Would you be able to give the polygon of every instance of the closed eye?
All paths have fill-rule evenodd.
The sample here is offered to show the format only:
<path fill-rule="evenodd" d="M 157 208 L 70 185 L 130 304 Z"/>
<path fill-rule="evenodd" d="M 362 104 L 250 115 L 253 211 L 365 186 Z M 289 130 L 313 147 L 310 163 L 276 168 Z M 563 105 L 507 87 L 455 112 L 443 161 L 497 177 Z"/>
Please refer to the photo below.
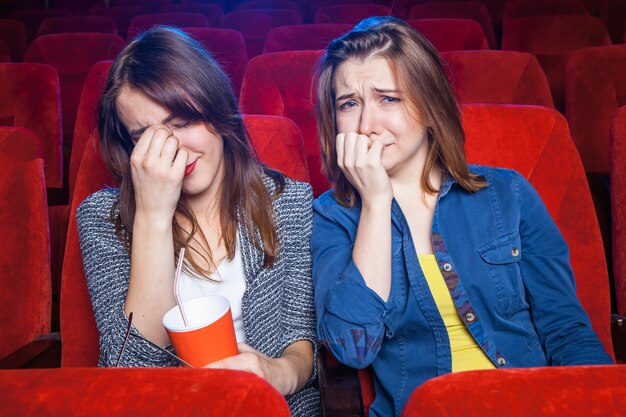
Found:
<path fill-rule="evenodd" d="M 180 121 L 182 122 L 173 123 L 168 126 L 172 129 L 183 129 L 188 127 L 192 125 L 192 122 L 188 121 Z"/>

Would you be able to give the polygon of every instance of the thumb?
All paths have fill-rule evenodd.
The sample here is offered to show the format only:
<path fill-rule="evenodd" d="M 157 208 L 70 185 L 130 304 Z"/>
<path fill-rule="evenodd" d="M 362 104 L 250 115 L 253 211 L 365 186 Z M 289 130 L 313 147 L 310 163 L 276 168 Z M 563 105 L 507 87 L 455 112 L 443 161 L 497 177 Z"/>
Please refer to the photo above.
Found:
<path fill-rule="evenodd" d="M 256 353 L 257 351 L 245 343 L 238 343 L 238 349 L 240 353 Z"/>

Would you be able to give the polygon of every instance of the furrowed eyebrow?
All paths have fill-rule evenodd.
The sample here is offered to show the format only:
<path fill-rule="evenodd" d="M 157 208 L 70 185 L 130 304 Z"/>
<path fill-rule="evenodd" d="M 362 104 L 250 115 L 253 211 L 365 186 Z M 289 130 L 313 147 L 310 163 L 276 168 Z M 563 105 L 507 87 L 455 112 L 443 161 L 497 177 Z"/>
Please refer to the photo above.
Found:
<path fill-rule="evenodd" d="M 399 90 L 389 89 L 379 89 L 374 87 L 373 90 L 378 93 L 384 94 L 391 93 L 399 94 L 400 92 Z"/>
<path fill-rule="evenodd" d="M 355 95 L 355 93 L 347 93 L 349 94 L 345 94 L 336 98 L 336 102 L 351 98 L 353 98 Z"/>
<path fill-rule="evenodd" d="M 131 138 L 135 138 L 141 136 L 149 126 L 146 126 L 139 128 L 129 132 L 129 134 Z M 172 114 L 171 114 L 163 120 L 162 119 L 161 124 L 166 124 L 170 122 L 174 119 L 176 118 L 176 116 Z"/>

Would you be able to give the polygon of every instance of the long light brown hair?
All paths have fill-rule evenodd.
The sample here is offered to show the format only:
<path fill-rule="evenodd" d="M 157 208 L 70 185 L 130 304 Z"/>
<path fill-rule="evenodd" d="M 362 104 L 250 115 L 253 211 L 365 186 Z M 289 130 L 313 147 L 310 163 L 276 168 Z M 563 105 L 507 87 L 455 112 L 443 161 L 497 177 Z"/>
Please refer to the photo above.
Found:
<path fill-rule="evenodd" d="M 203 122 L 223 139 L 224 178 L 219 190 L 219 212 L 222 238 L 230 260 L 234 257 L 238 226 L 243 228 L 256 248 L 264 252 L 264 267 L 271 267 L 278 253 L 279 245 L 271 201 L 284 190 L 284 176 L 264 167 L 259 161 L 252 147 L 228 79 L 219 66 L 205 49 L 182 31 L 162 26 L 150 29 L 129 44 L 120 54 L 112 65 L 98 105 L 98 130 L 103 157 L 109 171 L 120 187 L 119 199 L 111 214 L 116 226 L 116 232 L 130 251 L 135 210 L 134 188 L 131 176 L 130 157 L 134 146 L 128 132 L 119 119 L 115 102 L 124 86 L 141 92 L 170 110 L 173 116 L 189 122 Z M 194 275 L 207 276 L 214 264 L 211 251 L 194 215 L 186 206 L 184 196 L 180 197 L 173 220 L 174 248 L 177 254 L 181 247 L 190 247 L 191 240 L 196 240 L 202 249 L 196 252 L 203 260 L 201 265 L 193 260 L 188 250 L 185 259 L 185 265 Z M 276 192 L 271 196 L 263 182 L 264 173 L 274 179 Z M 191 225 L 191 231 L 184 231 L 183 222 Z"/>
<path fill-rule="evenodd" d="M 335 197 L 343 206 L 352 207 L 359 194 L 337 165 L 336 140 L 336 94 L 334 84 L 334 74 L 340 64 L 351 58 L 362 60 L 372 57 L 382 58 L 386 60 L 403 93 L 407 97 L 414 114 L 420 114 L 420 122 L 427 127 L 429 150 L 420 182 L 423 191 L 431 193 L 439 192 L 430 182 L 430 174 L 435 168 L 452 177 L 465 189 L 473 192 L 485 186 L 484 179 L 468 171 L 464 148 L 465 139 L 458 102 L 447 78 L 438 52 L 426 38 L 405 22 L 391 16 L 367 18 L 355 26 L 353 30 L 331 42 L 320 61 L 316 72 L 317 86 L 317 124 L 325 173 L 334 186 Z"/>

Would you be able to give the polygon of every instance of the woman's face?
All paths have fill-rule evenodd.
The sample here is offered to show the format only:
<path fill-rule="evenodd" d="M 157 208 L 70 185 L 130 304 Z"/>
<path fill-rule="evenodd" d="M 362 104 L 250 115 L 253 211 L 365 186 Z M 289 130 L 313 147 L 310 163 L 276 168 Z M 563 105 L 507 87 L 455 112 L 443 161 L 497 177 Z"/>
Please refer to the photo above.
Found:
<path fill-rule="evenodd" d="M 179 141 L 179 147 L 187 150 L 189 154 L 181 191 L 188 199 L 199 198 L 205 195 L 209 196 L 218 189 L 223 177 L 223 140 L 221 136 L 211 131 L 209 125 L 203 122 L 189 122 L 173 116 L 170 110 L 152 99 L 139 90 L 123 87 L 116 101 L 117 112 L 122 123 L 129 133 L 135 144 L 147 127 L 158 124 L 168 126 Z"/>
<path fill-rule="evenodd" d="M 333 84 L 336 100 L 335 104 L 336 124 L 338 134 L 352 131 L 366 135 L 373 141 L 379 141 L 384 145 L 382 163 L 390 178 L 420 177 L 428 151 L 427 131 L 425 126 L 420 123 L 418 113 L 411 110 L 408 97 L 400 88 L 385 58 L 370 57 L 362 61 L 354 58 L 346 60 L 336 68 L 333 79 Z"/>

